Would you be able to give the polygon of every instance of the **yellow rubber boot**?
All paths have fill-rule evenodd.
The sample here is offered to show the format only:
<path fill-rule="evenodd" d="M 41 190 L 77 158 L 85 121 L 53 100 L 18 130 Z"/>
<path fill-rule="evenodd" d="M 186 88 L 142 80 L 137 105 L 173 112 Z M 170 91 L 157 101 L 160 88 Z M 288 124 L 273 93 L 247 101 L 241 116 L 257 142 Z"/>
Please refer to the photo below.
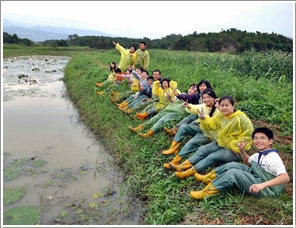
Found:
<path fill-rule="evenodd" d="M 128 106 L 128 102 L 127 104 L 121 107 L 118 108 L 123 111 L 124 111 L 128 109 L 129 107 Z"/>
<path fill-rule="evenodd" d="M 95 82 L 95 85 L 98 87 L 100 87 L 104 84 L 102 82 L 100 83 Z"/>
<path fill-rule="evenodd" d="M 110 97 L 110 100 L 115 103 L 115 102 L 119 102 L 120 101 L 120 97 L 116 96 L 112 97 Z"/>
<path fill-rule="evenodd" d="M 181 142 L 178 142 L 173 140 L 171 145 L 170 149 L 164 151 L 161 153 L 167 155 L 172 154 L 177 154 L 179 151 L 180 145 L 181 147 Z"/>
<path fill-rule="evenodd" d="M 129 103 L 125 101 L 121 102 L 123 103 L 117 104 L 118 108 L 121 108 L 127 105 Z"/>
<path fill-rule="evenodd" d="M 200 173 L 195 173 L 195 175 L 194 175 L 196 179 L 207 184 L 208 184 L 217 177 L 215 171 L 213 170 L 207 174 L 203 175 L 199 174 Z"/>
<path fill-rule="evenodd" d="M 186 178 L 193 175 L 197 172 L 193 166 L 192 168 L 185 170 L 187 171 L 181 172 L 175 172 L 175 175 L 182 179 L 185 178 Z"/>
<path fill-rule="evenodd" d="M 139 131 L 144 129 L 143 125 L 139 125 L 138 127 L 134 128 L 130 126 L 128 128 L 134 133 L 138 132 Z"/>
<path fill-rule="evenodd" d="M 146 120 L 146 117 L 137 117 L 137 119 L 142 120 L 142 121 Z"/>
<path fill-rule="evenodd" d="M 123 111 L 127 114 L 132 114 L 133 111 L 132 108 L 127 108 L 129 109 Z M 127 105 L 127 107 L 128 107 L 128 106 Z"/>
<path fill-rule="evenodd" d="M 204 197 L 214 195 L 219 193 L 219 192 L 214 186 L 212 183 L 209 183 L 203 190 L 197 191 L 191 191 L 190 194 L 191 197 L 198 200 L 199 199 L 203 199 Z"/>
<path fill-rule="evenodd" d="M 182 159 L 182 157 L 178 155 L 170 162 L 171 163 L 176 165 L 180 164 L 179 163 Z M 166 162 L 163 166 L 168 169 L 171 169 L 171 167 L 169 163 L 167 163 Z"/>
<path fill-rule="evenodd" d="M 142 118 L 146 118 L 148 116 L 148 112 L 143 112 L 145 113 L 136 113 L 138 117 Z"/>
<path fill-rule="evenodd" d="M 169 163 L 172 169 L 177 170 L 175 171 L 181 172 L 182 170 L 186 170 L 192 167 L 193 165 L 188 161 L 190 160 L 185 160 L 184 162 L 179 165 L 176 165 L 172 163 Z"/>
<path fill-rule="evenodd" d="M 164 126 L 164 130 L 166 133 L 167 134 L 170 136 L 171 136 L 175 135 L 178 130 L 178 129 L 175 125 L 173 128 L 169 129 L 165 127 Z"/>
<path fill-rule="evenodd" d="M 154 133 L 151 129 L 146 133 L 144 134 L 140 133 L 140 136 L 143 138 L 148 138 L 154 135 Z"/>
<path fill-rule="evenodd" d="M 104 95 L 105 91 L 104 90 L 100 92 L 96 92 L 97 96 L 98 95 L 104 96 L 105 94 Z"/>
<path fill-rule="evenodd" d="M 111 91 L 111 95 L 117 96 L 121 93 L 120 92 L 111 90 L 110 93 Z"/>

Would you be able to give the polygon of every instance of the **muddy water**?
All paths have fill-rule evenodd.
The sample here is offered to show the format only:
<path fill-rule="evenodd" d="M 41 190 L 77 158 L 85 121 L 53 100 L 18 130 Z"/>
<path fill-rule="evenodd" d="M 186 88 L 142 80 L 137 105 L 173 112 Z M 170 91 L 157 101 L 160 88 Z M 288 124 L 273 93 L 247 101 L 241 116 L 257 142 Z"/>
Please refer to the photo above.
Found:
<path fill-rule="evenodd" d="M 25 194 L 19 201 L 3 206 L 3 212 L 19 206 L 37 206 L 42 212 L 40 225 L 105 225 L 133 225 L 138 223 L 139 218 L 138 214 L 139 210 L 138 205 L 131 203 L 126 190 L 121 184 L 122 178 L 119 170 L 112 166 L 112 159 L 106 150 L 80 120 L 77 111 L 71 102 L 65 95 L 65 88 L 61 79 L 63 75 L 63 70 L 70 58 L 63 57 L 30 56 L 8 59 L 4 59 L 2 83 L 3 99 L 2 103 L 3 121 L 3 144 L 2 152 L 3 170 L 15 162 L 28 157 L 29 162 L 22 164 L 23 169 L 17 178 L 9 180 L 3 179 L 2 188 L 25 188 Z M 38 167 L 32 166 L 33 161 L 45 160 L 45 165 Z"/>

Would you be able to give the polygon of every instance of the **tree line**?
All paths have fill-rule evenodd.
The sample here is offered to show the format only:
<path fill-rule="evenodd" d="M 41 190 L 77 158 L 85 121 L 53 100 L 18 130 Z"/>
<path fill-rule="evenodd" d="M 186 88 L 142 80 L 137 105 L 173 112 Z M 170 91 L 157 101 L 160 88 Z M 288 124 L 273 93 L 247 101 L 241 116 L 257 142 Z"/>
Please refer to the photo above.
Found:
<path fill-rule="evenodd" d="M 56 47 L 61 46 L 65 47 L 76 46 L 87 46 L 94 49 L 110 49 L 115 48 L 111 41 L 113 40 L 119 43 L 126 48 L 128 48 L 133 45 L 137 46 L 140 41 L 145 41 L 149 49 L 155 49 L 176 50 L 202 52 L 224 52 L 236 54 L 253 49 L 257 51 L 265 51 L 270 50 L 281 51 L 289 53 L 293 52 L 293 39 L 284 36 L 280 34 L 272 33 L 271 34 L 258 32 L 260 31 L 252 32 L 243 31 L 233 28 L 226 30 L 222 30 L 218 33 L 197 33 L 196 31 L 190 34 L 184 36 L 180 34 L 171 34 L 159 39 L 154 39 L 152 40 L 146 37 L 142 38 L 113 37 L 101 36 L 78 36 L 77 34 L 69 35 L 67 40 L 47 40 L 39 43 L 39 44 L 52 46 Z M 3 41 L 5 43 L 19 42 L 17 43 L 31 46 L 32 44 L 30 40 L 17 38 L 16 34 L 12 35 L 12 36 L 4 32 Z"/>
<path fill-rule="evenodd" d="M 15 34 L 11 35 L 6 32 L 3 32 L 3 43 L 12 44 L 17 44 L 27 46 L 33 46 L 34 44 L 34 42 L 27 38 L 20 38 Z"/>

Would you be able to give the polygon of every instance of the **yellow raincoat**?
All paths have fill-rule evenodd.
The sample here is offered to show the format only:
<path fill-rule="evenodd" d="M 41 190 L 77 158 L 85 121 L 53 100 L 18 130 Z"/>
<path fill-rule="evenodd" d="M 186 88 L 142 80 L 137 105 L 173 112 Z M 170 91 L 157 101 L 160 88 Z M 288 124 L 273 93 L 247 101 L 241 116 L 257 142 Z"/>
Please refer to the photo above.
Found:
<path fill-rule="evenodd" d="M 193 115 L 198 115 L 200 114 L 198 113 L 202 111 L 203 108 L 204 113 L 208 114 L 211 112 L 212 108 L 213 107 L 209 107 L 204 103 L 195 105 L 191 104 L 188 104 L 190 108 L 190 109 L 186 107 L 185 109 L 186 111 L 187 112 Z M 216 140 L 217 138 L 217 134 L 216 130 L 208 130 L 210 129 L 205 130 L 201 125 L 200 129 L 202 130 L 204 136 L 206 136 L 209 140 L 210 141 Z M 213 117 L 218 116 L 216 115 L 221 114 L 219 110 L 219 109 L 216 108 L 212 116 Z M 196 122 L 200 122 L 200 119 L 198 118 L 197 117 Z M 198 111 L 196 110 L 199 110 L 199 112 Z"/>
<path fill-rule="evenodd" d="M 115 47 L 121 54 L 119 65 L 119 69 L 120 68 L 122 72 L 126 72 L 125 71 L 128 65 L 129 66 L 130 66 L 136 63 L 137 58 L 136 53 L 130 53 L 130 49 L 126 49 L 122 47 L 118 42 Z"/>
<path fill-rule="evenodd" d="M 138 85 L 138 81 L 134 76 L 130 76 L 134 78 L 133 82 L 132 83 L 131 87 L 130 87 L 133 92 L 138 92 L 139 90 Z"/>
<path fill-rule="evenodd" d="M 136 54 L 136 62 L 137 66 L 139 66 L 146 70 L 148 69 L 150 58 L 149 52 L 145 50 L 146 51 L 141 51 L 143 50 L 139 49 L 135 52 Z"/>
<path fill-rule="evenodd" d="M 112 73 L 111 71 L 107 79 L 105 80 L 108 81 L 114 81 L 116 78 L 115 73 L 112 69 Z"/>
<path fill-rule="evenodd" d="M 153 95 L 155 93 L 156 96 L 158 96 L 159 100 L 155 107 L 158 112 L 160 110 L 167 106 L 167 105 L 171 102 L 167 99 L 166 94 L 169 93 L 171 98 L 174 98 L 175 96 L 173 92 L 174 89 L 177 89 L 177 82 L 173 81 L 170 81 L 170 87 L 166 88 L 168 89 L 164 89 L 160 86 L 160 82 L 158 80 L 153 83 L 152 92 Z M 182 93 L 178 90 L 177 91 L 178 93 Z"/>
<path fill-rule="evenodd" d="M 212 130 L 216 129 L 217 133 L 217 142 L 219 146 L 226 148 L 236 153 L 239 153 L 239 150 L 237 144 L 243 141 L 245 137 L 247 144 L 244 149 L 248 150 L 251 148 L 252 140 L 252 133 L 254 129 L 251 121 L 246 115 L 246 114 L 239 110 L 236 110 L 231 116 L 227 117 L 220 113 L 210 118 L 207 114 L 205 120 L 200 120 L 200 125 L 203 130 Z"/>

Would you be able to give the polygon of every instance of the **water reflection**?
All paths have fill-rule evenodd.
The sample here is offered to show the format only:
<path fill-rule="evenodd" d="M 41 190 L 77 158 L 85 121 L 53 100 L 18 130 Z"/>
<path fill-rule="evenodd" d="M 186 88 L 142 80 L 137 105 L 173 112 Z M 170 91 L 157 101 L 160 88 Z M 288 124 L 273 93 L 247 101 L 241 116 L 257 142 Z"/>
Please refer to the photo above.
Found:
<path fill-rule="evenodd" d="M 3 206 L 3 212 L 18 206 L 36 206 L 42 210 L 42 225 L 51 224 L 91 224 L 96 225 L 101 224 L 138 224 L 138 215 L 135 210 L 131 215 L 129 209 L 125 209 L 125 214 L 133 216 L 125 217 L 121 211 L 125 204 L 128 196 L 122 195 L 120 184 L 122 178 L 116 168 L 111 165 L 112 159 L 103 146 L 98 144 L 92 133 L 79 121 L 79 116 L 72 104 L 64 95 L 65 88 L 61 79 L 63 75 L 63 69 L 69 60 L 66 58 L 62 59 L 54 58 L 54 62 L 49 60 L 54 57 L 35 57 L 31 56 L 4 62 L 5 70 L 3 77 L 3 100 L 2 104 L 3 116 L 3 152 L 11 154 L 3 162 L 3 168 L 7 168 L 12 160 L 26 157 L 30 159 L 43 160 L 47 162 L 45 166 L 34 169 L 26 164 L 21 174 L 18 178 L 11 180 L 3 180 L 3 187 L 23 187 L 27 190 L 23 198 L 18 202 Z M 38 83 L 33 85 L 19 83 L 18 75 L 22 73 L 27 74 Z M 41 70 L 32 72 L 32 66 L 38 66 Z M 63 212 L 65 211 L 69 214 L 66 220 Z M 81 213 L 76 213 L 78 204 Z M 91 219 L 91 213 L 97 215 Z"/>

